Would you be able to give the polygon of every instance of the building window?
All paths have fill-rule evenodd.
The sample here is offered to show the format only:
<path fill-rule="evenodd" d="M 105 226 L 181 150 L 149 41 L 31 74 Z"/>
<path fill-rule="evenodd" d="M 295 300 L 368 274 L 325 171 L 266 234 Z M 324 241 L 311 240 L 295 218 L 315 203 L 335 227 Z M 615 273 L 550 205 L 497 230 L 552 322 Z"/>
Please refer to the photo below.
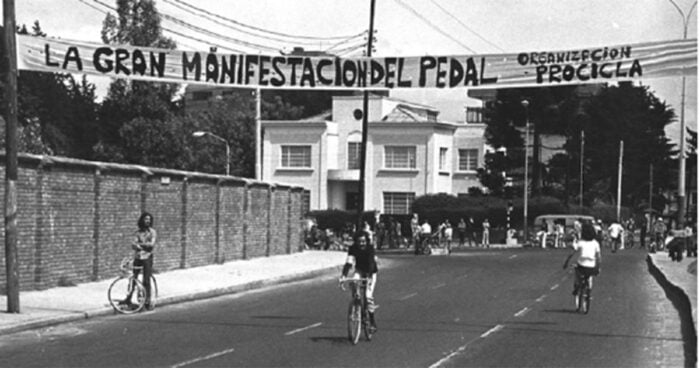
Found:
<path fill-rule="evenodd" d="M 469 123 L 484 123 L 483 108 L 479 107 L 467 107 L 466 112 L 466 122 Z"/>
<path fill-rule="evenodd" d="M 478 167 L 478 149 L 459 149 L 459 171 L 476 171 Z"/>
<path fill-rule="evenodd" d="M 355 211 L 359 209 L 359 193 L 355 192 L 347 192 L 346 195 L 346 210 L 349 211 Z"/>
<path fill-rule="evenodd" d="M 439 159 L 439 170 L 442 171 L 447 171 L 449 170 L 448 165 L 448 158 L 447 156 L 448 152 L 448 148 L 442 147 L 440 148 Z"/>
<path fill-rule="evenodd" d="M 385 146 L 385 168 L 390 169 L 416 169 L 416 146 Z"/>
<path fill-rule="evenodd" d="M 383 195 L 384 209 L 384 213 L 397 215 L 402 214 L 411 214 L 411 208 L 415 198 L 415 193 L 411 192 L 384 192 Z"/>
<path fill-rule="evenodd" d="M 296 167 L 311 168 L 311 146 L 282 146 L 281 167 Z"/>
<path fill-rule="evenodd" d="M 360 169 L 361 144 L 362 142 L 348 142 L 348 152 L 347 154 L 348 164 L 347 170 L 355 170 Z"/>

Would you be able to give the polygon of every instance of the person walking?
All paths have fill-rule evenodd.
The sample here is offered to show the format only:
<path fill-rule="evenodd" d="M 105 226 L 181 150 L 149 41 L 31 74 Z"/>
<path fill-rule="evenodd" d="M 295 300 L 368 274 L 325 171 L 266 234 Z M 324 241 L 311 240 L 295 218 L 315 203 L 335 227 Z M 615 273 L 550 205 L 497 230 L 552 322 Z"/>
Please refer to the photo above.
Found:
<path fill-rule="evenodd" d="M 414 246 L 414 248 L 417 248 L 420 240 L 421 228 L 421 226 L 419 222 L 419 218 L 417 213 L 414 213 L 410 221 L 411 231 L 412 242 Z"/>
<path fill-rule="evenodd" d="M 443 233 L 445 241 L 445 246 L 448 254 L 452 253 L 451 252 L 452 241 L 453 231 L 451 224 L 449 220 L 446 220 L 444 224 L 444 228 Z"/>
<path fill-rule="evenodd" d="M 624 229 L 621 224 L 615 221 L 608 227 L 608 233 L 611 240 L 611 249 L 614 254 L 618 248 L 621 249 L 622 240 Z"/>
<path fill-rule="evenodd" d="M 652 249 L 651 250 L 652 254 L 658 250 L 663 250 L 664 246 L 664 242 L 667 229 L 666 225 L 662 217 L 658 217 L 656 221 L 652 225 L 653 234 L 654 238 L 651 245 Z"/>
<path fill-rule="evenodd" d="M 458 226 L 459 245 L 460 247 L 464 246 L 467 230 L 467 225 L 464 219 L 462 218 L 461 217 Z"/>
<path fill-rule="evenodd" d="M 145 306 L 146 310 L 152 310 L 151 297 L 151 277 L 153 269 L 153 252 L 155 248 L 157 238 L 157 234 L 154 228 L 154 220 L 152 215 L 147 212 L 143 212 L 137 222 L 138 229 L 134 234 L 134 239 L 130 245 L 134 251 L 133 274 L 136 279 L 142 271 L 143 273 L 143 279 L 142 283 L 146 292 L 146 301 Z M 127 304 L 131 304 L 131 295 L 130 293 L 122 303 Z"/>
<path fill-rule="evenodd" d="M 470 247 L 474 247 L 477 246 L 476 235 L 477 230 L 476 225 L 474 218 L 470 216 L 468 221 L 467 224 L 467 228 L 469 244 Z"/>
<path fill-rule="evenodd" d="M 490 226 L 488 218 L 485 218 L 482 224 L 482 246 L 486 248 L 490 248 Z"/>

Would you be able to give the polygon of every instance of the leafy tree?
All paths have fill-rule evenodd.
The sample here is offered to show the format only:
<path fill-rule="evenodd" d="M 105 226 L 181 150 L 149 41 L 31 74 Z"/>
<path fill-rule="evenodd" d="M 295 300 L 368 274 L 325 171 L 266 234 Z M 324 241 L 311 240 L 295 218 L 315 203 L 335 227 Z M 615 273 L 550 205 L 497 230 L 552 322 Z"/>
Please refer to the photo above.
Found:
<path fill-rule="evenodd" d="M 624 140 L 623 173 L 623 205 L 636 205 L 648 199 L 650 163 L 654 168 L 654 187 L 661 189 L 670 187 L 674 181 L 672 158 L 676 153 L 673 149 L 673 145 L 665 135 L 664 127 L 675 120 L 675 114 L 669 106 L 653 95 L 646 86 L 635 86 L 630 83 L 622 83 L 618 86 L 605 87 L 585 104 L 582 114 L 577 116 L 577 126 L 572 124 L 565 148 L 569 156 L 580 162 L 580 130 L 585 131 L 584 158 L 584 195 L 588 202 L 598 199 L 610 203 L 616 199 L 618 163 L 620 142 Z M 579 165 L 571 165 L 566 169 L 571 177 L 579 177 Z M 575 188 L 568 188 L 573 192 L 578 192 L 578 181 Z"/>
<path fill-rule="evenodd" d="M 87 159 L 92 159 L 92 147 L 96 141 L 95 130 L 96 105 L 95 100 L 95 87 L 83 77 L 79 82 L 71 74 L 22 71 L 18 76 L 17 94 L 18 104 L 18 151 L 39 154 L 52 154 Z M 31 34 L 35 36 L 47 36 L 42 30 L 38 21 L 33 24 Z M 30 34 L 25 25 L 18 28 L 19 34 Z M 4 144 L 4 133 L 2 139 Z"/>
<path fill-rule="evenodd" d="M 174 84 L 121 80 L 117 80 L 112 83 L 99 111 L 99 141 L 96 148 L 98 158 L 109 161 L 138 160 L 128 148 L 137 138 L 125 138 L 124 134 L 144 131 L 140 129 L 134 129 L 133 125 L 142 124 L 146 121 L 170 121 L 178 111 L 179 105 L 174 101 L 179 85 Z M 109 13 L 105 17 L 101 34 L 104 43 L 174 49 L 176 42 L 161 35 L 160 18 L 153 0 L 117 0 L 117 15 Z M 163 152 L 144 152 L 148 156 L 157 156 Z M 121 129 L 135 119 L 140 119 L 129 128 Z"/>

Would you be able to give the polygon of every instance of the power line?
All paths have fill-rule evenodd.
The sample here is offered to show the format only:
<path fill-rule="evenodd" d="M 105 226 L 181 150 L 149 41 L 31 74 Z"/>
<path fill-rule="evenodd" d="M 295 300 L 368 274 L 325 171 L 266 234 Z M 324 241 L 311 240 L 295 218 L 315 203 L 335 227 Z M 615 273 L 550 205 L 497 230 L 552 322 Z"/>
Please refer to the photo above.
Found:
<path fill-rule="evenodd" d="M 346 35 L 342 36 L 334 36 L 322 37 L 299 35 L 294 35 L 277 32 L 253 26 L 228 18 L 219 15 L 208 11 L 204 9 L 197 7 L 186 2 L 181 0 L 172 0 L 183 5 L 187 7 L 206 14 L 213 17 L 221 19 L 225 21 L 230 22 L 239 26 L 248 28 L 257 31 L 290 38 L 296 38 L 312 40 L 337 40 L 342 39 L 350 37 Z"/>
<path fill-rule="evenodd" d="M 316 45 L 319 40 L 294 40 L 294 41 L 280 37 L 259 34 L 245 29 L 244 27 L 231 25 L 218 20 L 214 17 L 200 12 L 192 12 L 192 10 L 187 8 L 178 2 L 171 0 L 163 0 L 173 6 L 219 25 L 251 36 L 273 41 L 287 43 L 294 43 L 300 45 Z M 353 39 L 359 37 L 365 33 L 363 32 L 347 37 L 344 41 Z M 285 35 L 287 38 L 292 38 L 286 35 Z"/>
<path fill-rule="evenodd" d="M 497 45 L 485 38 L 475 31 L 473 30 L 458 18 L 444 8 L 440 5 L 434 0 L 430 0 L 432 3 L 446 14 L 452 18 L 470 32 L 489 44 L 501 51 L 506 52 L 505 50 L 501 48 Z"/>
<path fill-rule="evenodd" d="M 393 0 L 398 4 L 415 15 L 417 17 L 429 26 L 446 37 L 450 39 L 463 47 L 472 53 L 476 53 L 475 51 L 460 41 L 450 34 L 444 31 L 434 24 L 413 8 L 401 0 Z"/>

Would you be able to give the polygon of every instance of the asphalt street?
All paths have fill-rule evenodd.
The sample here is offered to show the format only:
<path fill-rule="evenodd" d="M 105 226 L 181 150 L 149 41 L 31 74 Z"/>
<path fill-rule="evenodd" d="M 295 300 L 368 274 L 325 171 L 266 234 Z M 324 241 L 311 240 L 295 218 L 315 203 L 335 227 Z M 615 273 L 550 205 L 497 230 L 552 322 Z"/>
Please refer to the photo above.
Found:
<path fill-rule="evenodd" d="M 356 347 L 347 342 L 345 321 L 349 294 L 338 289 L 335 275 L 200 301 L 164 306 L 152 312 L 129 316 L 119 315 L 56 326 L 43 332 L 27 331 L 0 337 L 0 367 L 83 367 L 157 366 L 178 367 L 346 367 L 463 367 L 467 366 L 536 367 L 681 367 L 685 365 L 683 339 L 680 319 L 661 318 L 665 313 L 678 313 L 648 269 L 645 251 L 634 249 L 614 254 L 604 251 L 603 271 L 594 284 L 592 308 L 588 315 L 575 314 L 572 295 L 572 270 L 561 269 L 568 250 L 517 249 L 485 250 L 461 251 L 450 256 L 383 255 L 381 259 L 379 282 L 376 292 L 379 330 L 372 341 L 361 341 Z"/>

